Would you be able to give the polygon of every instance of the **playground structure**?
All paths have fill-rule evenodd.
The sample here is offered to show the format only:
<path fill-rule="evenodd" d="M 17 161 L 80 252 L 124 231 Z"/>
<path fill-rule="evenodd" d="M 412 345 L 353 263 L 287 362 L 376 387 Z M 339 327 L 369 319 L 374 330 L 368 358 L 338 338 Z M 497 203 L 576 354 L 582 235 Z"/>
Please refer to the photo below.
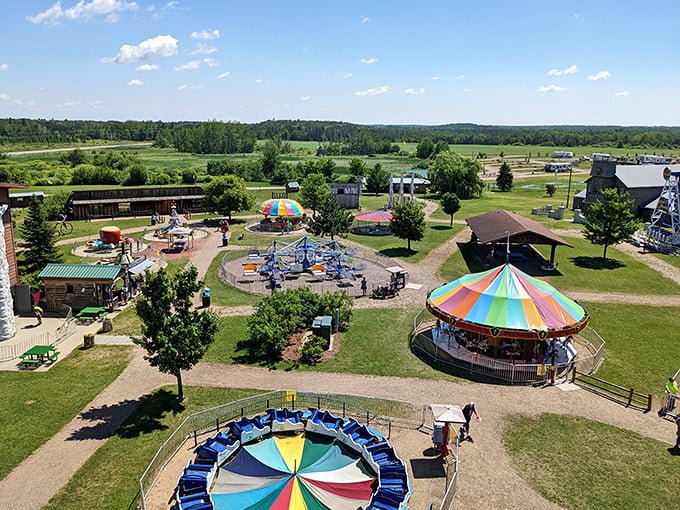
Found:
<path fill-rule="evenodd" d="M 272 508 L 288 509 L 311 508 L 407 510 L 412 488 L 405 465 L 383 434 L 349 417 L 342 417 L 314 408 L 304 410 L 270 409 L 263 414 L 232 421 L 226 424 L 223 430 L 205 441 L 194 450 L 195 458 L 186 465 L 179 479 L 175 494 L 178 509 L 206 510 Z"/>
<path fill-rule="evenodd" d="M 666 253 L 676 253 L 680 244 L 680 172 L 673 172 L 667 166 L 663 171 L 665 182 L 651 217 L 651 222 L 645 225 L 644 229 L 637 231 L 631 240 L 633 244 L 655 251 Z"/>
<path fill-rule="evenodd" d="M 290 274 L 310 273 L 316 277 L 325 277 L 333 279 L 347 279 L 356 280 L 356 272 L 365 269 L 365 264 L 355 262 L 353 258 L 357 250 L 350 248 L 342 249 L 336 241 L 315 240 L 307 235 L 290 243 L 274 240 L 265 254 L 252 249 L 248 256 L 248 262 L 243 264 L 243 276 L 250 276 L 258 275 L 274 280 L 283 280 Z"/>

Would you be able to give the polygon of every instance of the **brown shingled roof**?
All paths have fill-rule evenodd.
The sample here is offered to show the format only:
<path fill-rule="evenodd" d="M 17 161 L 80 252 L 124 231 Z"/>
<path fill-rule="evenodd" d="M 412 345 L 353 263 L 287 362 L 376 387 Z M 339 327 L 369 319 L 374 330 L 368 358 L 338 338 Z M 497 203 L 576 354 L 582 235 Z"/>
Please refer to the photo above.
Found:
<path fill-rule="evenodd" d="M 479 243 L 484 244 L 495 242 L 505 241 L 509 235 L 513 243 L 539 244 L 572 246 L 540 223 L 515 213 L 501 209 L 466 219 L 467 223 L 471 228 Z"/>

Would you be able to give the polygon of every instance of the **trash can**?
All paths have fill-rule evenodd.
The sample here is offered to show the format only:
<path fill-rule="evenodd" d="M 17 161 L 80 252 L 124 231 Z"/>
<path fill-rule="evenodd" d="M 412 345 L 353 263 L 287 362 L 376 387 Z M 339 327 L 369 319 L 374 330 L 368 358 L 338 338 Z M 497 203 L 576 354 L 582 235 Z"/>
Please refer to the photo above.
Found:
<path fill-rule="evenodd" d="M 86 333 L 84 336 L 84 349 L 88 349 L 93 347 L 95 344 L 95 335 L 92 333 Z"/>
<path fill-rule="evenodd" d="M 205 287 L 202 292 L 202 306 L 205 308 L 210 307 L 211 297 L 211 292 L 209 288 Z"/>
<path fill-rule="evenodd" d="M 102 324 L 102 332 L 109 332 L 113 330 L 112 319 L 107 317 L 103 319 Z"/>

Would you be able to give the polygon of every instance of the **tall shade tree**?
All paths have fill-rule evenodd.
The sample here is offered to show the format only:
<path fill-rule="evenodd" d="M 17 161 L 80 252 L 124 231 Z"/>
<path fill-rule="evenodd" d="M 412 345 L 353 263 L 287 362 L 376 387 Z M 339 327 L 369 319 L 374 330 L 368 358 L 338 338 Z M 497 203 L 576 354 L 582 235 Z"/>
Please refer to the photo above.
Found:
<path fill-rule="evenodd" d="M 389 185 L 389 175 L 386 170 L 383 169 L 381 163 L 376 163 L 373 168 L 369 171 L 366 182 L 367 191 L 379 195 L 377 194 L 388 189 Z"/>
<path fill-rule="evenodd" d="M 188 269 L 180 271 L 174 275 L 170 275 L 163 269 L 150 276 L 135 307 L 136 312 L 142 322 L 142 337 L 132 337 L 133 342 L 147 350 L 146 360 L 161 372 L 170 374 L 176 377 L 178 388 L 178 400 L 183 401 L 182 371 L 189 370 L 200 361 L 213 341 L 218 328 L 218 320 L 213 312 L 202 310 L 192 310 L 192 297 L 202 286 L 196 267 L 192 266 Z"/>
<path fill-rule="evenodd" d="M 607 259 L 607 246 L 619 243 L 629 238 L 638 229 L 639 225 L 631 210 L 634 202 L 627 193 L 622 194 L 615 188 L 602 190 L 600 198 L 587 209 L 585 222 L 583 228 L 584 237 L 594 244 L 603 246 L 603 259 Z"/>
<path fill-rule="evenodd" d="M 217 212 L 222 215 L 227 216 L 231 219 L 232 212 L 248 210 L 253 208 L 255 204 L 255 196 L 246 188 L 246 182 L 241 178 L 234 175 L 226 175 L 215 178 L 204 187 L 204 204 L 207 210 Z"/>
<path fill-rule="evenodd" d="M 478 198 L 481 194 L 484 186 L 478 175 L 481 172 L 482 168 L 479 162 L 452 152 L 442 152 L 437 155 L 428 168 L 428 178 L 430 178 L 432 190 L 436 193 L 443 194 L 447 192 L 455 193 L 459 198 L 464 199 Z"/>
<path fill-rule="evenodd" d="M 324 175 L 319 173 L 313 173 L 305 177 L 300 186 L 300 199 L 303 206 L 313 211 L 313 215 L 315 216 L 320 207 L 323 200 L 331 194 Z"/>
<path fill-rule="evenodd" d="M 368 168 L 365 162 L 360 158 L 351 158 L 349 165 L 349 173 L 353 178 L 361 177 L 365 177 L 368 172 Z"/>
<path fill-rule="evenodd" d="M 20 229 L 22 237 L 21 247 L 25 249 L 23 253 L 24 264 L 22 266 L 24 276 L 30 280 L 32 275 L 39 273 L 49 263 L 58 263 L 62 261 L 62 256 L 55 246 L 54 225 L 46 218 L 46 208 L 36 199 L 32 198 L 28 209 L 27 216 Z"/>
<path fill-rule="evenodd" d="M 309 220 L 307 227 L 313 234 L 322 236 L 329 235 L 332 241 L 336 235 L 348 232 L 353 222 L 354 218 L 351 212 L 338 203 L 330 193 L 323 197 L 319 205 L 318 214 Z"/>
<path fill-rule="evenodd" d="M 408 250 L 411 251 L 411 241 L 419 241 L 423 239 L 426 227 L 425 216 L 421 205 L 413 201 L 407 201 L 396 206 L 393 211 L 393 217 L 391 221 L 391 231 L 397 238 L 408 240 Z"/>
<path fill-rule="evenodd" d="M 270 179 L 275 176 L 281 163 L 281 158 L 279 148 L 275 142 L 267 141 L 264 146 L 261 160 L 262 172 Z"/>
<path fill-rule="evenodd" d="M 446 193 L 442 195 L 441 201 L 443 212 L 450 216 L 450 228 L 453 224 L 453 217 L 455 213 L 459 211 L 461 206 L 460 201 L 457 195 L 453 193 Z"/>
<path fill-rule="evenodd" d="M 499 172 L 496 178 L 496 186 L 500 191 L 505 192 L 509 192 L 513 187 L 513 175 L 510 167 L 508 163 L 504 161 L 499 169 Z"/>

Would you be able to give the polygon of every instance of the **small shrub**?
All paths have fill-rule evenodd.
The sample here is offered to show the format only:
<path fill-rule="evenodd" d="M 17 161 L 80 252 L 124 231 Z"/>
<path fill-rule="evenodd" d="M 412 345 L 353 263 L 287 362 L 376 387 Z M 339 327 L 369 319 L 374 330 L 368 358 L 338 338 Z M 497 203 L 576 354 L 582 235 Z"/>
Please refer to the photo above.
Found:
<path fill-rule="evenodd" d="M 327 347 L 327 341 L 323 338 L 312 334 L 299 349 L 300 361 L 305 364 L 314 365 L 319 362 L 323 353 Z"/>

